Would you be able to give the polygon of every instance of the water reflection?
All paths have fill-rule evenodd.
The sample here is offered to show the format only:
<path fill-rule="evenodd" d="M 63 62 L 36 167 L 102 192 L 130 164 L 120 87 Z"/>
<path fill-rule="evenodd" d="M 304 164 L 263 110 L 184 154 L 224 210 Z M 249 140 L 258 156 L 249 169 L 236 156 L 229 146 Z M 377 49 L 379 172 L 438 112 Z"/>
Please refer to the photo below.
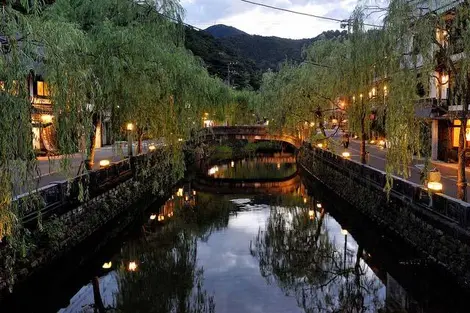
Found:
<path fill-rule="evenodd" d="M 244 179 L 275 179 L 284 178 L 292 175 L 297 171 L 295 155 L 284 153 L 277 153 L 267 156 L 258 156 L 254 158 L 249 158 L 238 160 L 233 160 L 229 162 L 207 166 L 207 175 L 217 178 Z"/>
<path fill-rule="evenodd" d="M 364 251 L 352 238 L 348 238 L 347 230 L 342 230 L 338 224 L 327 215 L 325 209 L 311 205 L 304 207 L 290 207 L 281 206 L 273 207 L 265 229 L 260 230 L 251 251 L 252 255 L 258 259 L 261 273 L 270 283 L 275 282 L 285 293 L 294 295 L 299 306 L 306 312 L 376 312 L 384 307 L 384 286 L 362 259 Z"/>

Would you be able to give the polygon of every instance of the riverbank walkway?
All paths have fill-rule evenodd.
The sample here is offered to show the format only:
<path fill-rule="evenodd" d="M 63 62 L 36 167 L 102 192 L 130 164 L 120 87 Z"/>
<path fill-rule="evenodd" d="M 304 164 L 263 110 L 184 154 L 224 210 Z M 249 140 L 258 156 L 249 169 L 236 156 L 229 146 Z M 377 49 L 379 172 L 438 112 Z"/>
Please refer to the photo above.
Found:
<path fill-rule="evenodd" d="M 37 157 L 37 165 L 38 171 L 37 175 L 34 179 L 35 185 L 39 188 L 61 181 L 75 177 L 78 173 L 80 169 L 84 167 L 83 160 L 83 154 L 79 153 L 67 156 L 51 156 Z M 93 169 L 99 169 L 99 164 L 101 160 L 108 160 L 112 163 L 128 158 L 127 142 L 121 142 L 116 144 L 95 149 L 95 157 Z M 153 142 L 147 141 L 143 141 L 143 152 L 148 152 L 148 146 Z M 61 164 L 65 158 L 68 163 L 64 172 L 64 168 Z M 14 194 L 22 194 L 24 188 L 20 188 Z M 134 143 L 133 147 L 134 153 L 136 150 L 136 143 Z M 154 144 L 157 146 L 160 144 Z"/>
<path fill-rule="evenodd" d="M 443 189 L 442 193 L 455 198 L 457 197 L 457 164 L 452 164 L 439 161 L 432 161 L 430 167 L 438 169 L 441 174 L 441 182 L 443 185 Z M 377 145 L 371 145 L 367 143 L 366 146 L 366 150 L 369 154 L 367 165 L 378 169 L 385 172 L 386 160 L 386 150 Z M 424 161 L 422 160 L 415 159 L 409 167 L 411 175 L 407 180 L 417 184 L 421 184 L 420 174 Z M 360 162 L 360 140 L 351 140 L 347 150 L 351 153 L 351 159 Z M 340 155 L 345 151 L 340 142 L 341 141 L 340 134 L 332 138 L 338 145 L 334 147 L 334 152 Z M 467 194 L 469 197 L 466 202 L 470 202 L 470 188 L 468 183 L 467 186 Z M 466 169 L 467 179 L 470 183 L 470 168 Z"/>

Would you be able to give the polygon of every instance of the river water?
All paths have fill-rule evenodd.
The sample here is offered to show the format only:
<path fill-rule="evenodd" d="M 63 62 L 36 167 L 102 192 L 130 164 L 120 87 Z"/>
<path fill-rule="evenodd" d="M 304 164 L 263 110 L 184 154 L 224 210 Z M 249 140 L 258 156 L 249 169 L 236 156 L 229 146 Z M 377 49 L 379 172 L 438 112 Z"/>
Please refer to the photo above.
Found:
<path fill-rule="evenodd" d="M 449 280 L 421 257 L 384 233 L 314 180 L 299 175 L 292 155 L 265 155 L 254 159 L 229 161 L 211 165 L 199 174 L 176 187 L 172 196 L 162 205 L 156 205 L 148 211 L 142 223 L 112 247 L 107 247 L 88 265 L 76 271 L 79 278 L 51 287 L 51 293 L 60 293 L 61 297 L 50 294 L 41 296 L 42 301 L 48 303 L 34 312 L 94 312 L 96 305 L 91 279 L 97 276 L 101 301 L 108 312 L 215 312 L 219 313 L 347 312 L 469 312 L 461 306 L 465 297 Z"/>

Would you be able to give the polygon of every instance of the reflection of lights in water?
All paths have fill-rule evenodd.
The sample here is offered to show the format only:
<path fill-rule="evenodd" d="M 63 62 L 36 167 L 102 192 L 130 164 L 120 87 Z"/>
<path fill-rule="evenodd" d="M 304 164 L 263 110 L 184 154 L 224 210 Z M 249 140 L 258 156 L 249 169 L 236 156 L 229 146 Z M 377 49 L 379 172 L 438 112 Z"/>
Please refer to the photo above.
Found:
<path fill-rule="evenodd" d="M 158 217 L 158 221 L 163 221 L 165 218 L 165 216 L 160 214 Z"/>
<path fill-rule="evenodd" d="M 235 166 L 235 162 L 233 161 L 231 161 L 231 167 L 233 168 Z"/>
<path fill-rule="evenodd" d="M 157 214 L 153 214 L 150 216 L 150 220 L 155 220 L 157 216 L 155 215 Z"/>
<path fill-rule="evenodd" d="M 208 172 L 208 175 L 213 175 L 219 171 L 219 170 L 218 166 L 213 166 L 215 167 L 210 168 Z"/>
<path fill-rule="evenodd" d="M 193 190 L 193 195 L 196 195 L 196 190 Z"/>
<path fill-rule="evenodd" d="M 131 261 L 130 263 L 129 261 L 128 270 L 131 271 L 136 271 L 137 267 L 137 265 L 135 261 Z"/>
<path fill-rule="evenodd" d="M 304 203 L 307 203 L 307 198 L 304 197 L 303 200 Z"/>
<path fill-rule="evenodd" d="M 348 233 L 349 232 L 345 229 L 341 229 L 341 234 L 343 235 L 347 235 Z"/>
<path fill-rule="evenodd" d="M 279 163 L 277 163 L 277 169 L 280 169 L 281 168 L 281 164 Z"/>
<path fill-rule="evenodd" d="M 314 217 L 314 210 L 309 210 L 308 214 L 309 212 L 309 216 L 310 218 Z"/>
<path fill-rule="evenodd" d="M 111 262 L 104 263 L 102 266 L 103 269 L 110 269 L 112 266 L 112 262 L 110 261 Z"/>
<path fill-rule="evenodd" d="M 183 195 L 183 188 L 179 188 L 177 192 L 177 196 L 180 197 L 184 196 Z"/>
<path fill-rule="evenodd" d="M 187 196 L 185 196 L 185 201 L 189 201 L 189 197 Z"/>
<path fill-rule="evenodd" d="M 322 208 L 322 204 L 321 203 L 317 203 L 316 207 L 317 205 L 317 208 Z"/>
<path fill-rule="evenodd" d="M 346 159 L 349 159 L 351 157 L 350 152 L 349 152 L 346 151 L 342 153 L 342 157 Z"/>

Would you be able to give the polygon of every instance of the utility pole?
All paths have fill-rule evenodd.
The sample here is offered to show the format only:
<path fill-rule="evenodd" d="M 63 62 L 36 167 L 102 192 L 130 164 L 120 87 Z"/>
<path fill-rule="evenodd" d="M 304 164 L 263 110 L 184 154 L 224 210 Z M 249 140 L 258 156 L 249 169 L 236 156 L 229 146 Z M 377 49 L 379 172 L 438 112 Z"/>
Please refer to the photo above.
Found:
<path fill-rule="evenodd" d="M 227 82 L 229 87 L 231 87 L 231 75 L 232 73 L 236 73 L 235 71 L 231 71 L 230 66 L 233 65 L 237 64 L 239 62 L 229 62 L 227 65 L 228 69 L 227 70 L 228 72 L 227 77 Z"/>

